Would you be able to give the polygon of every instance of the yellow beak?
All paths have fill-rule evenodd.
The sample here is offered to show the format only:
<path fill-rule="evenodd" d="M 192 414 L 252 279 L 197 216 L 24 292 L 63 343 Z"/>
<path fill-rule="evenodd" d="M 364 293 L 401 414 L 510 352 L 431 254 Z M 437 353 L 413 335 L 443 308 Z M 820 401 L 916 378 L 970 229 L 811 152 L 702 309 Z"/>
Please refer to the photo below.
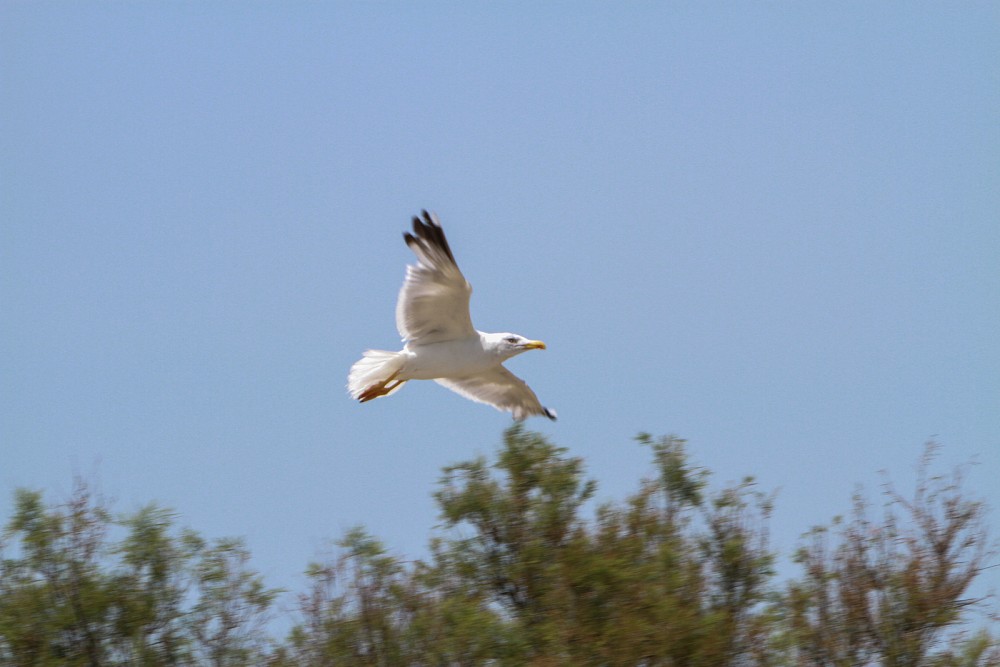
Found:
<path fill-rule="evenodd" d="M 546 349 L 546 344 L 539 340 L 532 340 L 524 343 L 523 348 L 526 349 Z"/>

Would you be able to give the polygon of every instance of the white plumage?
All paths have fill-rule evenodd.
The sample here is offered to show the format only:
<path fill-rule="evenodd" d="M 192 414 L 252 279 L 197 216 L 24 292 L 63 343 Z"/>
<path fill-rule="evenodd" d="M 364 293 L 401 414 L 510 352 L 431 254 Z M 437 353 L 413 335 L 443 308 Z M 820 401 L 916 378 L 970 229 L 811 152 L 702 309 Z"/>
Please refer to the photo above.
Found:
<path fill-rule="evenodd" d="M 353 398 L 363 402 L 397 391 L 407 380 L 433 380 L 467 398 L 509 412 L 519 421 L 533 415 L 542 415 L 555 420 L 555 412 L 542 406 L 535 394 L 526 383 L 501 365 L 505 360 L 529 349 L 545 349 L 544 343 L 511 333 L 483 333 L 473 327 L 469 311 L 469 304 L 472 288 L 459 269 L 436 216 L 423 210 L 422 217 L 413 217 L 413 233 L 404 233 L 404 239 L 416 256 L 419 263 L 407 266 L 406 276 L 396 305 L 396 325 L 405 345 L 400 352 L 369 350 L 349 370 L 348 389 Z"/>

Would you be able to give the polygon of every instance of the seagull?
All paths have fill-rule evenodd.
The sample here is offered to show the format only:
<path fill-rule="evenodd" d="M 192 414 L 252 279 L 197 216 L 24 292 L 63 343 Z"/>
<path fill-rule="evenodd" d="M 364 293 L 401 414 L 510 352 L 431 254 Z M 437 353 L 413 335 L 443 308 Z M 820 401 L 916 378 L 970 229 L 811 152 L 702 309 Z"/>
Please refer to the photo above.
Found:
<path fill-rule="evenodd" d="M 369 350 L 350 369 L 347 388 L 351 396 L 363 403 L 393 393 L 409 380 L 432 380 L 470 400 L 490 405 L 501 411 L 510 412 L 517 422 L 535 414 L 556 420 L 556 412 L 544 407 L 528 385 L 502 365 L 505 360 L 528 350 L 547 348 L 544 343 L 511 333 L 485 333 L 474 329 L 470 316 L 469 304 L 472 288 L 458 267 L 437 216 L 424 210 L 421 216 L 413 218 L 413 233 L 404 233 L 405 244 L 416 254 L 417 264 L 407 266 L 405 279 L 397 300 L 396 325 L 405 345 L 401 351 Z"/>

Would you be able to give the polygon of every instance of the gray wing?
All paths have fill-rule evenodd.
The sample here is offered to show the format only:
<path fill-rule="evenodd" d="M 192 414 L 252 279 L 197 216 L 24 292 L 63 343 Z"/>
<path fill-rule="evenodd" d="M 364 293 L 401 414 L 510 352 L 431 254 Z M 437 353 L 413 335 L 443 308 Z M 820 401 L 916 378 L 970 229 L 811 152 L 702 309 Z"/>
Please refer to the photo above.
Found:
<path fill-rule="evenodd" d="M 404 233 L 405 242 L 416 255 L 418 264 L 407 266 L 406 276 L 397 300 L 396 315 L 397 328 L 403 340 L 424 344 L 469 337 L 475 335 L 469 311 L 469 304 L 472 288 L 458 268 L 440 224 L 436 216 L 423 210 L 421 218 L 413 217 L 413 234 Z"/>
<path fill-rule="evenodd" d="M 504 367 L 499 365 L 486 372 L 465 378 L 440 378 L 435 381 L 462 396 L 474 401 L 491 405 L 499 410 L 511 412 L 514 418 L 519 421 L 533 415 L 543 415 L 553 420 L 556 420 L 556 412 L 542 406 L 536 395 L 527 384 Z"/>

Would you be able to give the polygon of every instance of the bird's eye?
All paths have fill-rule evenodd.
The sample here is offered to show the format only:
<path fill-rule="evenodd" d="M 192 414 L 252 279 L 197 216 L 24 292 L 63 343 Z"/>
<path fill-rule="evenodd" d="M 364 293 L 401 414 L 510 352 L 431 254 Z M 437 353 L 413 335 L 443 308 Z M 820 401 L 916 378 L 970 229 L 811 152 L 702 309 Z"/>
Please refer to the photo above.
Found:
<path fill-rule="evenodd" d="M 513 336 L 512 336 L 505 338 L 505 341 L 509 343 L 514 344 L 518 342 L 517 338 Z"/>

